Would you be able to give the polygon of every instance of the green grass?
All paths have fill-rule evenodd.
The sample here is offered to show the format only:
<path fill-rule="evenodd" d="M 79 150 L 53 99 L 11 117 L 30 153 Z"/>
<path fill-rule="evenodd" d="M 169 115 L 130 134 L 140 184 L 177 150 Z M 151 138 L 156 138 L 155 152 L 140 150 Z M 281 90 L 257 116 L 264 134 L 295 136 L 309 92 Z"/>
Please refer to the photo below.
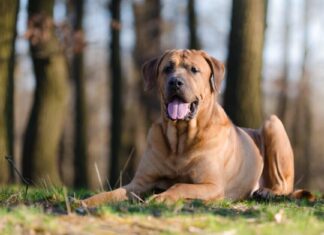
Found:
<path fill-rule="evenodd" d="M 148 203 L 130 202 L 117 203 L 100 207 L 90 211 L 80 210 L 72 203 L 71 207 L 72 213 L 68 214 L 66 197 L 83 198 L 90 194 L 86 191 L 67 191 L 63 188 L 30 188 L 26 195 L 24 187 L 2 187 L 0 191 L 0 234 L 105 234 L 192 234 L 258 234 L 324 234 L 324 200 L 320 199 L 313 203 L 305 201 L 292 201 L 285 198 L 279 198 L 274 201 L 262 202 L 250 200 L 238 202 L 223 201 L 209 204 L 205 204 L 200 201 L 186 202 L 179 202 L 172 206 L 168 206 L 152 202 Z"/>

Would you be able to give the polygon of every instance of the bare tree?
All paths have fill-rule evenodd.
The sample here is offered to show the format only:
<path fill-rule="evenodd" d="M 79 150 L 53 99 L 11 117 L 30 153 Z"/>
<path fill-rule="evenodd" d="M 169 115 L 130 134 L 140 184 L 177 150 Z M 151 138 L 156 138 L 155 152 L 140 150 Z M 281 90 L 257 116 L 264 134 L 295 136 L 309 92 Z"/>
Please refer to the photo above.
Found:
<path fill-rule="evenodd" d="M 132 88 L 128 88 L 136 92 L 132 92 L 133 96 L 132 106 L 131 110 L 128 110 L 128 120 L 124 120 L 128 123 L 132 123 L 130 129 L 134 131 L 128 131 L 129 148 L 134 147 L 134 152 L 133 161 L 131 165 L 130 173 L 134 173 L 136 165 L 144 150 L 146 142 L 146 135 L 150 124 L 160 115 L 159 102 L 158 97 L 152 92 L 144 92 L 144 87 L 142 79 L 141 68 L 144 62 L 150 59 L 158 56 L 161 52 L 160 44 L 161 36 L 161 4 L 160 0 L 147 0 L 143 1 L 136 1 L 133 3 L 134 23 L 136 39 L 134 51 L 133 51 L 135 67 L 134 76 L 134 82 Z M 136 119 L 131 117 L 136 114 Z"/>
<path fill-rule="evenodd" d="M 285 7 L 284 32 L 283 59 L 283 73 L 282 78 L 280 82 L 280 92 L 278 101 L 277 112 L 279 118 L 283 121 L 285 121 L 287 111 L 288 103 L 288 98 L 289 66 L 289 58 L 290 36 L 289 38 L 290 30 L 290 21 L 291 1 L 289 0 L 285 0 Z"/>
<path fill-rule="evenodd" d="M 309 46 L 309 12 L 311 1 L 305 0 L 304 3 L 304 36 L 303 45 L 304 49 L 302 67 L 302 73 L 300 79 L 298 83 L 298 91 L 297 96 L 294 107 L 295 107 L 294 114 L 293 126 L 292 131 L 292 143 L 294 148 L 296 159 L 296 181 L 303 187 L 308 187 L 311 173 L 310 166 L 312 154 L 311 144 L 312 142 L 312 134 L 313 120 L 311 108 L 310 97 L 310 77 L 308 72 Z"/>
<path fill-rule="evenodd" d="M 72 71 L 72 75 L 74 79 L 75 85 L 75 118 L 74 127 L 75 131 L 74 156 L 74 165 L 75 171 L 74 178 L 74 185 L 78 187 L 84 187 L 88 186 L 87 164 L 88 156 L 87 126 L 87 114 L 86 101 L 85 82 L 83 74 L 83 29 L 82 24 L 83 18 L 84 4 L 84 0 L 74 0 L 73 5 L 75 18 L 73 23 L 74 35 L 74 41 Z"/>
<path fill-rule="evenodd" d="M 259 127 L 262 118 L 261 101 L 261 91 L 260 84 L 261 80 L 262 58 L 264 37 L 266 4 L 264 0 L 248 0 L 244 1 L 238 0 L 233 0 L 231 27 L 229 46 L 229 54 L 227 64 L 228 69 L 226 87 L 224 98 L 224 107 L 230 117 L 235 124 L 246 127 Z"/>
<path fill-rule="evenodd" d="M 200 49 L 201 47 L 199 38 L 197 34 L 197 30 L 198 26 L 197 19 L 195 3 L 195 0 L 188 0 L 188 20 L 189 38 L 189 48 L 192 49 Z"/>
<path fill-rule="evenodd" d="M 135 19 L 135 28 L 136 40 L 134 52 L 135 63 L 137 70 L 139 73 L 137 77 L 139 80 L 138 86 L 139 91 L 143 91 L 143 85 L 141 77 L 141 67 L 147 60 L 151 59 L 160 55 L 161 51 L 161 8 L 161 4 L 160 0 L 146 0 L 142 2 L 138 2 L 133 4 L 133 8 Z M 159 101 L 154 92 L 148 93 L 150 92 L 145 93 L 141 92 L 141 102 L 145 105 L 146 111 L 146 122 L 147 128 L 159 116 L 160 112 L 160 108 Z"/>
<path fill-rule="evenodd" d="M 0 13 L 1 17 L 0 24 L 0 95 L 0 184 L 8 183 L 10 177 L 10 173 L 8 165 L 4 158 L 7 156 L 13 156 L 13 134 L 14 124 L 13 105 L 14 81 L 13 77 L 14 65 L 14 47 L 16 35 L 16 29 L 17 15 L 19 7 L 19 0 L 14 0 L 10 1 L 0 1 Z"/>
<path fill-rule="evenodd" d="M 28 123 L 24 138 L 23 159 L 23 175 L 35 183 L 44 183 L 45 181 L 56 185 L 61 183 L 58 167 L 58 151 L 59 143 L 62 132 L 65 113 L 68 95 L 68 87 L 67 80 L 69 76 L 67 62 L 60 44 L 54 30 L 54 24 L 52 18 L 53 14 L 54 0 L 30 0 L 28 6 L 28 11 L 29 15 L 27 35 L 29 39 L 36 81 L 36 87 L 34 95 L 34 101 Z"/>
<path fill-rule="evenodd" d="M 122 120 L 122 91 L 123 81 L 121 69 L 120 50 L 120 16 L 121 0 L 111 0 L 110 4 L 111 24 L 110 29 L 111 27 L 110 58 L 111 84 L 111 115 L 110 134 L 111 132 L 110 141 L 110 181 L 113 186 L 118 180 L 119 176 L 119 168 L 120 170 L 119 162 L 121 146 Z"/>

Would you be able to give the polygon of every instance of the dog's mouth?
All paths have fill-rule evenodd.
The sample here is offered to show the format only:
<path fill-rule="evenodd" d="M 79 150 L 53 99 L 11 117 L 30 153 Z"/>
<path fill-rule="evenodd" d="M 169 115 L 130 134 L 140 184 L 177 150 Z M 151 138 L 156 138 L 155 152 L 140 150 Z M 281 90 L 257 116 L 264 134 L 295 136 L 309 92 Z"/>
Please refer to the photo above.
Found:
<path fill-rule="evenodd" d="M 190 120 L 194 117 L 197 112 L 199 102 L 197 98 L 194 102 L 187 102 L 185 101 L 181 98 L 177 96 L 174 96 L 170 101 L 166 103 L 166 109 L 167 117 L 173 121 L 178 120 L 186 120 L 186 121 Z"/>

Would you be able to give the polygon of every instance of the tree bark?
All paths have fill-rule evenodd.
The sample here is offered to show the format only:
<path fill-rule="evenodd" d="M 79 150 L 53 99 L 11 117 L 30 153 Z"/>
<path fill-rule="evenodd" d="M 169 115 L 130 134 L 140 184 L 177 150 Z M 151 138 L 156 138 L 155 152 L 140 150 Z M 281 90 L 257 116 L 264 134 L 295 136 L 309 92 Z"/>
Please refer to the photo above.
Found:
<path fill-rule="evenodd" d="M 83 74 L 83 50 L 82 46 L 83 42 L 83 29 L 82 25 L 84 5 L 84 0 L 74 0 L 73 5 L 75 16 L 75 20 L 73 23 L 74 32 L 75 44 L 80 45 L 74 48 L 74 52 L 72 66 L 73 71 L 72 75 L 74 79 L 75 85 L 75 128 L 74 165 L 75 170 L 74 181 L 74 185 L 77 187 L 88 187 L 88 172 L 87 168 L 88 152 L 87 129 L 87 116 L 86 99 L 85 82 Z"/>
<path fill-rule="evenodd" d="M 224 98 L 224 108 L 229 116 L 236 125 L 253 128 L 258 128 L 261 124 L 262 117 L 261 102 L 261 88 L 260 88 L 262 64 L 262 58 L 264 37 L 265 21 L 265 13 L 266 5 L 263 0 L 248 0 L 244 1 L 238 0 L 233 0 L 230 38 L 229 47 L 229 54 L 227 64 L 228 69 L 226 87 Z"/>
<path fill-rule="evenodd" d="M 14 0 L 10 1 L 0 1 L 0 13 L 1 17 L 0 24 L 0 36 L 1 34 L 0 43 L 0 184 L 8 183 L 10 178 L 13 178 L 5 158 L 7 156 L 13 157 L 13 145 L 14 137 L 13 139 L 14 125 L 13 105 L 14 83 L 13 75 L 14 69 L 14 53 L 15 47 L 17 14 L 19 9 L 19 0 Z"/>
<path fill-rule="evenodd" d="M 283 64 L 283 73 L 280 85 L 280 91 L 278 100 L 277 111 L 278 116 L 284 123 L 285 121 L 288 104 L 288 91 L 289 63 L 289 58 L 290 36 L 289 38 L 290 30 L 290 13 L 291 1 L 289 0 L 285 0 L 285 16 L 284 29 L 284 33 Z"/>
<path fill-rule="evenodd" d="M 141 69 L 142 65 L 148 60 L 158 56 L 161 54 L 161 4 L 160 0 L 145 0 L 144 2 L 134 3 L 133 7 L 135 19 L 135 27 L 136 41 L 134 53 L 135 63 L 138 73 L 139 81 L 138 86 L 139 84 L 138 90 L 141 91 L 140 96 L 140 102 L 145 105 L 145 109 L 146 117 L 145 119 L 146 131 L 152 123 L 160 116 L 160 103 L 159 99 L 156 94 L 157 90 L 155 88 L 151 91 L 144 93 L 144 87 L 142 78 Z"/>
<path fill-rule="evenodd" d="M 295 179 L 298 184 L 298 187 L 309 187 L 311 173 L 310 164 L 311 163 L 312 151 L 311 145 L 312 141 L 312 134 L 313 120 L 311 108 L 310 97 L 310 77 L 308 73 L 309 40 L 309 15 L 310 1 L 306 0 L 304 2 L 305 5 L 304 10 L 304 38 L 303 42 L 304 52 L 302 66 L 302 72 L 300 80 L 299 80 L 297 97 L 294 105 L 295 109 L 294 114 L 294 118 L 292 132 L 292 143 L 295 151 L 296 167 L 296 175 Z"/>
<path fill-rule="evenodd" d="M 119 168 L 120 170 L 119 162 L 121 146 L 122 120 L 122 85 L 123 85 L 121 68 L 120 55 L 120 29 L 121 25 L 120 20 L 120 10 L 121 0 L 112 0 L 110 4 L 111 22 L 111 35 L 110 50 L 111 54 L 110 59 L 111 81 L 111 115 L 110 134 L 111 132 L 110 141 L 110 184 L 115 185 L 118 180 L 119 176 Z"/>
<path fill-rule="evenodd" d="M 132 122 L 132 135 L 129 139 L 132 141 L 127 145 L 131 146 L 135 146 L 135 148 L 132 165 L 132 173 L 134 173 L 137 164 L 142 154 L 143 154 L 146 143 L 146 137 L 150 124 L 157 119 L 160 114 L 160 110 L 159 99 L 155 91 L 149 92 L 144 92 L 144 86 L 142 78 L 141 69 L 144 62 L 160 55 L 161 51 L 160 45 L 161 35 L 161 4 L 160 0 L 145 0 L 145 1 L 133 3 L 134 23 L 136 39 L 134 51 L 133 51 L 135 67 L 134 75 L 135 81 L 130 89 L 134 90 L 133 96 L 133 102 L 130 116 L 137 115 L 136 119 L 128 120 Z"/>
<path fill-rule="evenodd" d="M 27 34 L 30 42 L 30 47 L 34 68 L 36 83 L 34 98 L 34 102 L 32 108 L 24 139 L 23 158 L 23 175 L 34 183 L 39 184 L 49 183 L 56 185 L 61 184 L 58 167 L 58 151 L 59 143 L 62 132 L 68 95 L 68 85 L 67 81 L 69 76 L 67 62 L 60 44 L 54 32 L 53 15 L 54 0 L 30 0 L 28 5 L 29 21 Z"/>
<path fill-rule="evenodd" d="M 189 48 L 192 49 L 199 49 L 201 48 L 201 44 L 199 38 L 197 34 L 197 30 L 198 26 L 197 21 L 197 17 L 195 7 L 195 0 L 188 0 L 188 20 L 189 38 Z"/>
<path fill-rule="evenodd" d="M 136 66 L 139 68 L 148 60 L 160 55 L 161 50 L 160 45 L 161 35 L 162 31 L 161 26 L 161 4 L 160 0 L 145 0 L 141 2 L 134 2 L 133 7 L 136 39 L 134 53 Z"/>
<path fill-rule="evenodd" d="M 159 117 L 160 113 L 160 108 L 159 99 L 156 94 L 155 90 L 148 92 L 144 93 L 144 87 L 142 78 L 141 69 L 142 65 L 148 60 L 153 58 L 159 56 L 161 52 L 161 31 L 162 33 L 161 24 L 161 4 L 160 0 L 145 0 L 144 2 L 140 2 L 134 3 L 133 8 L 135 20 L 135 28 L 136 40 L 134 52 L 135 64 L 137 69 L 138 75 L 138 91 L 140 91 L 140 99 L 141 105 L 144 105 L 146 110 L 146 117 L 145 119 L 146 131 L 153 121 L 155 121 Z"/>

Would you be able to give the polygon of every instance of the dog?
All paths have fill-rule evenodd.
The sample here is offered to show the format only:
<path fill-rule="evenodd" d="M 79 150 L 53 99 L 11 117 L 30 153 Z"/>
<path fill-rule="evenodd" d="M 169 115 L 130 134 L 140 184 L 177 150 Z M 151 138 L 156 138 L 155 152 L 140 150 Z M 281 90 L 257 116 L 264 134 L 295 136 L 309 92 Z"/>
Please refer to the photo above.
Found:
<path fill-rule="evenodd" d="M 231 121 L 217 100 L 225 70 L 223 63 L 200 50 L 169 50 L 159 57 L 146 62 L 142 69 L 146 91 L 156 87 L 159 92 L 161 105 L 161 116 L 150 128 L 147 139 L 147 146 L 134 177 L 130 183 L 113 191 L 100 193 L 82 201 L 83 205 L 90 207 L 106 203 L 127 200 L 155 188 L 165 190 L 161 193 L 153 195 L 152 200 L 159 202 L 174 202 L 180 199 L 200 199 L 206 201 L 224 199 L 239 200 L 249 198 L 253 193 L 259 194 L 288 195 L 293 191 L 294 173 L 294 161 L 292 148 L 282 122 L 274 115 L 270 116 L 264 123 L 261 128 L 256 130 L 237 127 Z"/>

